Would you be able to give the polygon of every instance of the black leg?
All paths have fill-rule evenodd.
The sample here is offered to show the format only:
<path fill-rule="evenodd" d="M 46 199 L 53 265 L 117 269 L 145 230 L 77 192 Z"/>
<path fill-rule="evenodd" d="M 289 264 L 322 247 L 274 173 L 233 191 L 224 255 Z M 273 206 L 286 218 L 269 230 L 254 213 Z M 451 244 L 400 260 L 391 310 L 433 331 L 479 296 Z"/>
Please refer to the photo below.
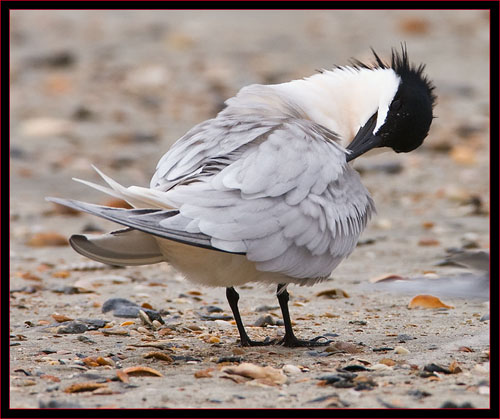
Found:
<path fill-rule="evenodd" d="M 292 326 L 289 312 L 288 308 L 289 294 L 286 289 L 286 284 L 279 284 L 277 290 L 277 296 L 282 312 L 285 329 L 285 336 L 279 343 L 285 346 L 290 347 L 300 347 L 319 346 L 323 346 L 328 345 L 331 341 L 327 339 L 325 342 L 318 342 L 319 339 L 326 339 L 325 337 L 321 336 L 315 338 L 310 340 L 301 340 L 296 338 L 294 334 Z"/>
<path fill-rule="evenodd" d="M 274 344 L 276 340 L 271 340 L 268 338 L 262 342 L 252 341 L 249 337 L 246 332 L 239 312 L 238 305 L 239 295 L 233 287 L 227 287 L 226 290 L 226 296 L 229 304 L 232 310 L 234 318 L 235 319 L 240 336 L 240 341 L 242 346 L 262 346 Z"/>

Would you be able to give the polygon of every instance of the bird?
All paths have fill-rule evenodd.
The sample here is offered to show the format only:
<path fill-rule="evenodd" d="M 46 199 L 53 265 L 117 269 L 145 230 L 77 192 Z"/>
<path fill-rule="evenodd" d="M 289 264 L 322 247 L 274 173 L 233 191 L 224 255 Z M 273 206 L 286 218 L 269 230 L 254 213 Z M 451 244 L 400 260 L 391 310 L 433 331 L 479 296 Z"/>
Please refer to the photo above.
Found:
<path fill-rule="evenodd" d="M 318 71 L 311 76 L 278 84 L 250 84 L 224 102 L 224 108 L 213 118 L 197 124 L 173 144 L 158 162 L 149 187 L 134 186 L 124 187 L 93 166 L 108 186 L 79 179 L 75 180 L 129 203 L 132 209 L 107 207 L 69 199 L 46 197 L 49 201 L 110 220 L 125 227 L 102 235 L 74 234 L 68 240 L 75 251 L 93 260 L 116 266 L 133 266 L 167 262 L 188 280 L 211 287 L 223 287 L 237 326 L 240 346 L 282 345 L 288 347 L 309 347 L 327 345 L 332 341 L 323 336 L 302 340 L 294 335 L 288 306 L 288 284 L 311 285 L 327 280 L 339 263 L 352 253 L 362 232 L 375 211 L 374 201 L 350 162 L 369 151 L 384 147 L 399 153 L 412 151 L 422 144 L 430 129 L 436 97 L 434 83 L 424 74 L 425 64 L 415 65 L 409 62 L 406 44 L 402 43 L 400 49 L 392 48 L 390 63 L 385 63 L 373 49 L 374 61 L 369 64 L 353 59 L 346 65 Z M 262 283 L 276 286 L 276 294 L 282 313 L 285 332 L 281 339 L 252 340 L 246 332 L 238 307 L 239 295 L 235 288 L 250 282 Z"/>

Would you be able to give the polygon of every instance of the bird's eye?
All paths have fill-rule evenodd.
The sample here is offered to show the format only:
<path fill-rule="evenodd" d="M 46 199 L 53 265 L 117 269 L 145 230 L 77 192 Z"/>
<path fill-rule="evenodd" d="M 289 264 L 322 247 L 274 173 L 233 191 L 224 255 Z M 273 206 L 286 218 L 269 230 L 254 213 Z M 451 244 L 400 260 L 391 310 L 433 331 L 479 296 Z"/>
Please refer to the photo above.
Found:
<path fill-rule="evenodd" d="M 400 109 L 401 107 L 401 102 L 398 98 L 391 103 L 390 108 L 391 111 L 396 111 Z"/>

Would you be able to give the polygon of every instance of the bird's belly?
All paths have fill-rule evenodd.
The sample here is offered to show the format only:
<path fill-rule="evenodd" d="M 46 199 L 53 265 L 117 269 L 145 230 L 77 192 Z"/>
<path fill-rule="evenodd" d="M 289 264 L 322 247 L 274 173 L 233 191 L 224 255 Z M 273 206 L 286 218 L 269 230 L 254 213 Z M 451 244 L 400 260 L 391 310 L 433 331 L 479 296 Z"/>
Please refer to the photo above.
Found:
<path fill-rule="evenodd" d="M 216 251 L 180 243 L 165 239 L 156 238 L 159 247 L 167 262 L 177 270 L 183 274 L 189 280 L 206 285 L 213 286 L 229 287 L 242 285 L 248 282 L 256 282 L 285 283 L 292 282 L 289 277 L 279 273 L 258 271 L 254 263 L 250 261 L 243 255 L 234 254 Z"/>

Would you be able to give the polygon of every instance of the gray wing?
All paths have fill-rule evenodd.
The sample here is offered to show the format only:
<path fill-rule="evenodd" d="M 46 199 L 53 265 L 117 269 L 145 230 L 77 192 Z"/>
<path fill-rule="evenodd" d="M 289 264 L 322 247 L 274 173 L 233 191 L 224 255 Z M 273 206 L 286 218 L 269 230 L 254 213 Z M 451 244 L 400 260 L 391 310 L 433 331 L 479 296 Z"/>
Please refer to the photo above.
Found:
<path fill-rule="evenodd" d="M 374 208 L 373 203 L 367 191 L 361 183 L 358 174 L 347 164 L 345 151 L 332 140 L 333 133 L 309 121 L 289 119 L 275 126 L 265 134 L 260 133 L 257 140 L 245 144 L 231 153 L 240 152 L 237 159 L 226 155 L 228 161 L 211 174 L 203 174 L 203 169 L 188 182 L 180 182 L 166 191 L 165 196 L 169 201 L 177 203 L 180 214 L 191 222 L 186 225 L 186 232 L 209 235 L 212 247 L 231 252 L 245 253 L 248 259 L 257 263 L 257 268 L 263 271 L 279 272 L 298 278 L 313 278 L 326 277 L 354 248 L 358 238 Z M 169 170 L 156 179 L 175 179 L 181 172 L 173 170 L 180 166 L 170 163 L 174 174 L 169 177 Z M 193 162 L 205 158 L 205 149 L 200 149 L 201 156 L 192 157 Z M 169 221 L 165 220 L 159 224 L 168 228 Z M 190 166 L 189 161 L 183 161 L 184 168 Z"/>
<path fill-rule="evenodd" d="M 179 211 L 175 210 L 147 209 L 127 209 L 110 207 L 81 202 L 73 200 L 49 197 L 46 200 L 95 215 L 100 217 L 155 236 L 168 239 L 187 244 L 214 250 L 222 250 L 211 247 L 210 236 L 200 233 L 190 233 L 186 231 L 185 227 L 191 220 L 183 217 L 179 215 Z M 77 235 L 76 240 L 83 240 L 83 238 Z M 169 220 L 168 227 L 164 224 L 166 220 Z"/>

